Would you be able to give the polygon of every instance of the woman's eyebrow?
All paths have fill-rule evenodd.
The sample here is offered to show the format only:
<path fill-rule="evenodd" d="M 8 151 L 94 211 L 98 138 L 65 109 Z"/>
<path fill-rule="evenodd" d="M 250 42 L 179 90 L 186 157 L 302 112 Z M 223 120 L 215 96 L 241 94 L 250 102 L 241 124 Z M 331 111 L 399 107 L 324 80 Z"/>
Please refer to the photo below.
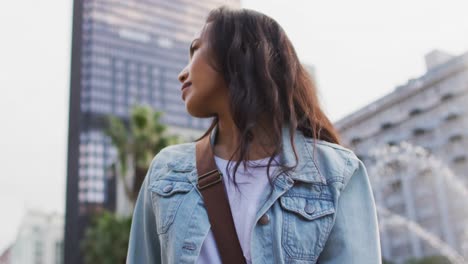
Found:
<path fill-rule="evenodd" d="M 191 43 L 189 47 L 190 58 L 191 56 L 192 58 L 193 52 L 193 46 L 194 42 L 195 42 L 199 40 L 199 38 L 195 38 Z"/>

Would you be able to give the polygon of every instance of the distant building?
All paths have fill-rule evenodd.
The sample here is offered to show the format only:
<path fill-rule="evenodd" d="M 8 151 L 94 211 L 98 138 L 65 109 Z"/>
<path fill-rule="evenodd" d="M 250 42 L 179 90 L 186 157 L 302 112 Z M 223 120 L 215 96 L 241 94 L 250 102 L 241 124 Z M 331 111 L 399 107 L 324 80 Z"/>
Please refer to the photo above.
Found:
<path fill-rule="evenodd" d="M 4 250 L 4 251 L 0 256 L 0 264 L 11 264 L 11 246 Z"/>
<path fill-rule="evenodd" d="M 468 134 L 468 52 L 456 57 L 440 51 L 433 51 L 426 56 L 427 73 L 416 79 L 409 80 L 407 84 L 396 88 L 394 91 L 340 120 L 335 124 L 342 137 L 343 143 L 353 149 L 365 163 L 372 163 L 367 159 L 370 150 L 374 147 L 385 145 L 394 145 L 402 141 L 423 147 L 446 164 L 467 187 L 468 185 L 468 164 L 467 160 Z M 468 218 L 466 203 L 459 195 L 449 192 L 440 179 L 427 183 L 422 176 L 410 181 L 404 177 L 396 177 L 383 188 L 373 188 L 377 203 L 419 224 L 445 242 L 458 252 L 462 252 L 463 236 Z M 385 258 L 400 263 L 409 257 L 418 257 L 441 253 L 434 249 L 410 232 L 397 233 L 381 232 L 382 252 Z"/>
<path fill-rule="evenodd" d="M 63 237 L 64 223 L 63 216 L 55 213 L 48 214 L 36 211 L 28 211 L 21 222 L 16 239 L 11 249 L 10 262 L 12 264 L 24 264 L 28 263 L 41 264 L 63 264 Z"/>
<path fill-rule="evenodd" d="M 240 7 L 240 0 L 203 0 L 197 1 L 177 0 L 144 1 L 126 0 L 104 1 L 90 0 L 82 1 L 74 0 L 69 124 L 65 248 L 65 263 L 70 264 L 82 263 L 82 258 L 79 248 L 79 242 L 82 238 L 91 213 L 105 208 L 113 210 L 117 208 L 122 196 L 114 190 L 121 185 L 113 179 L 111 167 L 116 159 L 116 151 L 112 146 L 110 140 L 104 133 L 104 119 L 106 115 L 113 114 L 128 122 L 130 108 L 136 104 L 145 104 L 165 113 L 161 121 L 169 126 L 169 132 L 178 134 L 188 140 L 198 138 L 208 127 L 212 119 L 199 119 L 191 117 L 186 111 L 184 103 L 181 98 L 180 84 L 177 78 L 178 74 L 188 63 L 190 43 L 202 26 L 207 15 L 210 10 L 223 4 Z"/>

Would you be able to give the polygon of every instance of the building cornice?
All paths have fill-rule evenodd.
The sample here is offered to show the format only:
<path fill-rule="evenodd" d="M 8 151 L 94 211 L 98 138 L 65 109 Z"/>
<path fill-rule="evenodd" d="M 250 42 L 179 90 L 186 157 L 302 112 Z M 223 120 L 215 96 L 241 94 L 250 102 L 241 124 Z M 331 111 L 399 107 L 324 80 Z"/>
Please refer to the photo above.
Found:
<path fill-rule="evenodd" d="M 468 52 L 465 53 L 427 71 L 425 74 L 418 78 L 409 80 L 406 84 L 396 87 L 393 91 L 356 111 L 340 119 L 334 124 L 339 131 L 342 131 L 361 122 L 370 118 L 370 117 L 391 107 L 395 104 L 411 97 L 420 92 L 432 87 L 437 83 L 461 71 L 468 69 Z"/>

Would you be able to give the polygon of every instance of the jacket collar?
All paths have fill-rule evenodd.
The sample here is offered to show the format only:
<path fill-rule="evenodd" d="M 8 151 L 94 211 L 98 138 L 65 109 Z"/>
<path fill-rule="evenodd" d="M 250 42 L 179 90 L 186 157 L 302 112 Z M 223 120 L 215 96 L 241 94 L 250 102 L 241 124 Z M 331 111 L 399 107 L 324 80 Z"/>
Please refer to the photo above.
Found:
<path fill-rule="evenodd" d="M 307 142 L 306 138 L 301 131 L 296 129 L 293 133 L 294 133 L 294 143 L 298 157 L 297 165 L 290 175 L 293 180 L 297 180 L 305 182 L 314 183 L 326 183 L 325 179 L 320 173 L 317 166 L 316 161 L 311 154 L 311 150 L 313 150 L 313 146 L 312 142 Z M 295 156 L 293 151 L 293 147 L 291 144 L 290 133 L 289 129 L 290 129 L 289 123 L 282 126 L 282 139 L 283 147 L 281 151 L 281 161 L 283 165 L 290 166 L 294 166 L 296 162 Z"/>
<path fill-rule="evenodd" d="M 313 143 L 307 141 L 301 130 L 296 130 L 294 134 L 294 141 L 298 158 L 298 160 L 296 168 L 290 172 L 288 176 L 295 180 L 312 183 L 322 183 L 326 184 L 326 180 L 321 174 L 317 167 L 316 161 L 311 154 L 311 149 L 313 152 Z M 191 172 L 188 178 L 192 181 L 196 181 L 197 178 L 195 152 L 195 142 L 190 144 L 188 149 L 183 152 L 185 154 L 178 156 L 180 157 L 169 162 L 168 166 L 171 170 L 181 172 Z M 296 164 L 295 156 L 293 150 L 290 140 L 289 123 L 282 126 L 282 137 L 283 147 L 279 155 L 281 164 L 292 167 Z M 218 126 L 215 126 L 210 135 L 210 142 L 213 147 L 218 131 Z"/>

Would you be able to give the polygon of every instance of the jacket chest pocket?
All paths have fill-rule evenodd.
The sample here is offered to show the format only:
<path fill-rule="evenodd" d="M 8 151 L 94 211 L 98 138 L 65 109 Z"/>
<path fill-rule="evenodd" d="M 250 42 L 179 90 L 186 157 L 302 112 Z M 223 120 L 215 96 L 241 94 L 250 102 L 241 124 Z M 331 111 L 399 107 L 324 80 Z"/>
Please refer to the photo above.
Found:
<path fill-rule="evenodd" d="M 157 180 L 151 185 L 153 209 L 154 209 L 157 227 L 157 233 L 162 234 L 167 232 L 174 220 L 177 214 L 179 208 L 181 204 L 186 197 L 186 194 L 193 189 L 193 185 L 189 182 L 185 182 L 165 180 Z"/>
<path fill-rule="evenodd" d="M 328 237 L 331 230 L 335 209 L 332 201 L 306 197 L 290 196 L 283 196 L 279 198 L 283 212 L 282 245 L 288 258 L 296 263 L 315 263 L 319 252 L 323 247 Z"/>

